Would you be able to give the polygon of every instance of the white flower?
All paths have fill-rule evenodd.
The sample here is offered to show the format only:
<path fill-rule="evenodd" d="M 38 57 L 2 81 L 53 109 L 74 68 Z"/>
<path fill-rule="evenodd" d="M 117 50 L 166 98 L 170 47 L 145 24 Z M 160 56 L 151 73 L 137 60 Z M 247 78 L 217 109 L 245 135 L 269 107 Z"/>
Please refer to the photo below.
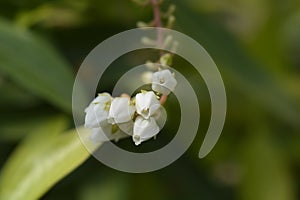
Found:
<path fill-rule="evenodd" d="M 148 119 L 144 119 L 143 117 L 139 116 L 138 116 L 135 121 L 134 123 L 133 134 L 132 138 L 136 146 L 137 145 L 141 144 L 141 142 L 145 141 L 153 137 L 158 134 L 160 130 L 154 118 L 152 117 L 151 117 Z"/>
<path fill-rule="evenodd" d="M 174 91 L 175 88 L 177 84 L 177 82 L 170 70 L 166 69 L 167 70 L 163 70 L 153 73 L 152 80 L 152 90 L 153 90 L 162 94 L 167 95 L 172 91 Z"/>
<path fill-rule="evenodd" d="M 100 127 L 102 123 L 106 122 L 112 98 L 109 93 L 101 93 L 103 94 L 99 94 L 90 104 L 85 110 L 86 115 L 85 118 L 85 127 L 88 128 L 95 128 Z"/>
<path fill-rule="evenodd" d="M 136 107 L 137 113 L 147 119 L 151 116 L 155 114 L 155 113 L 160 107 L 160 103 L 156 97 L 153 91 L 149 91 L 151 92 L 143 92 L 136 95 Z"/>
<path fill-rule="evenodd" d="M 131 104 L 130 99 L 131 98 L 125 97 L 118 97 L 114 99 L 113 100 L 111 104 L 107 120 L 108 122 L 109 123 L 113 125 L 117 124 L 117 127 L 127 134 L 132 136 L 133 128 L 133 123 L 132 119 L 135 112 L 135 106 Z"/>
<path fill-rule="evenodd" d="M 152 79 L 152 74 L 154 73 L 147 71 L 149 72 L 144 72 L 141 76 L 141 81 L 146 84 L 151 83 Z"/>
<path fill-rule="evenodd" d="M 130 99 L 126 97 L 118 97 L 112 100 L 108 116 L 108 122 L 112 124 L 115 124 L 124 123 L 132 120 L 133 115 L 135 111 L 135 107 L 134 106 L 130 104 Z"/>
<path fill-rule="evenodd" d="M 120 139 L 127 137 L 129 137 L 129 135 L 123 132 L 119 129 L 117 125 L 115 125 L 107 124 L 107 125 L 97 128 L 93 128 L 92 133 L 90 137 L 90 140 L 95 143 L 103 142 L 113 140 L 117 141 Z"/>
<path fill-rule="evenodd" d="M 165 108 L 164 110 L 163 106 L 160 106 L 160 107 L 156 113 L 151 117 L 154 118 L 157 124 L 160 129 L 161 130 L 164 126 L 166 122 L 167 118 L 167 114 Z"/>

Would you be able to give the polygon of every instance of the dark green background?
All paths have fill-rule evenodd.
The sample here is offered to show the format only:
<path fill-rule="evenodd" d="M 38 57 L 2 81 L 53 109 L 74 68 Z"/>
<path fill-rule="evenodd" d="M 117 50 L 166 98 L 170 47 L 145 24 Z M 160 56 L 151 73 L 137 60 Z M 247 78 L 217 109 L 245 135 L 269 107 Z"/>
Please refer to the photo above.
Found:
<path fill-rule="evenodd" d="M 279 1 L 263 0 L 229 0 L 225 1 L 211 0 L 175 0 L 163 3 L 163 9 L 173 2 L 177 7 L 175 29 L 189 35 L 197 41 L 207 50 L 218 66 L 223 78 L 227 93 L 228 103 L 227 119 L 221 138 L 212 152 L 205 158 L 200 160 L 197 156 L 207 127 L 210 114 L 210 102 L 206 87 L 201 78 L 184 60 L 176 57 L 173 66 L 190 80 L 199 98 L 202 119 L 198 136 L 189 149 L 182 157 L 168 167 L 155 172 L 143 174 L 127 174 L 108 168 L 92 157 L 63 179 L 45 194 L 41 199 L 74 199 L 83 200 L 106 199 L 188 199 L 295 200 L 300 198 L 300 67 L 300 2 L 296 0 Z M 71 101 L 71 94 L 73 82 L 76 72 L 86 55 L 103 40 L 115 34 L 135 27 L 137 21 L 151 20 L 152 16 L 151 7 L 142 8 L 129 1 L 120 0 L 104 1 L 89 0 L 79 1 L 63 0 L 59 1 L 17 0 L 0 0 L 0 7 L 0 161 L 2 167 L 13 150 L 35 126 L 53 116 L 64 115 L 70 120 L 69 127 L 72 128 Z M 167 125 L 157 139 L 146 142 L 141 149 L 134 147 L 131 141 L 122 141 L 117 144 L 135 151 L 143 151 L 162 146 L 170 140 L 176 130 L 179 115 L 175 97 L 171 96 L 166 105 L 170 118 Z M 109 91 L 122 72 L 137 63 L 142 64 L 147 55 L 156 56 L 154 52 L 142 53 L 137 59 L 133 53 L 111 66 L 99 89 Z M 33 34 L 34 43 L 26 36 Z"/>

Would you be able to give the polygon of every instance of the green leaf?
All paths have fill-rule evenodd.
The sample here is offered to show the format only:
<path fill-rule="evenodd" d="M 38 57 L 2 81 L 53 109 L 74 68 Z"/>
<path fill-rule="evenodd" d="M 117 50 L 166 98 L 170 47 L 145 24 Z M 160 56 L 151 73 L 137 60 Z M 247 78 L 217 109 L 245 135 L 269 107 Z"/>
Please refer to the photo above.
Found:
<path fill-rule="evenodd" d="M 1 73 L 9 77 L 21 86 L 31 91 L 32 93 L 37 95 L 68 112 L 71 112 L 71 97 L 73 80 L 71 71 L 68 65 L 57 53 L 50 45 L 36 35 L 35 35 L 28 31 L 15 27 L 11 24 L 0 19 L 0 73 Z"/>
<path fill-rule="evenodd" d="M 20 87 L 15 84 L 2 80 L 0 80 L 0 94 L 6 94 L 0 96 L 0 107 L 2 110 L 6 109 L 10 111 L 11 111 L 12 108 L 15 109 L 32 107 L 39 104 L 40 100 L 36 97 L 31 94 L 27 93 L 29 92 Z"/>
<path fill-rule="evenodd" d="M 0 140 L 3 141 L 17 141 L 23 138 L 28 134 L 30 133 L 30 131 L 40 123 L 44 123 L 50 119 L 53 114 L 44 110 L 41 112 L 36 112 L 31 110 L 30 117 L 28 117 L 28 113 L 24 112 L 13 112 L 13 114 L 9 113 L 11 114 L 3 113 L 3 117 L 0 117 Z"/>
<path fill-rule="evenodd" d="M 66 127 L 66 120 L 59 118 L 40 125 L 20 145 L 12 154 L 3 169 L 0 175 L 0 199 L 11 200 L 28 200 L 37 199 L 43 195 L 48 189 L 86 160 L 90 155 L 82 144 L 75 130 L 73 130 L 61 133 Z"/>

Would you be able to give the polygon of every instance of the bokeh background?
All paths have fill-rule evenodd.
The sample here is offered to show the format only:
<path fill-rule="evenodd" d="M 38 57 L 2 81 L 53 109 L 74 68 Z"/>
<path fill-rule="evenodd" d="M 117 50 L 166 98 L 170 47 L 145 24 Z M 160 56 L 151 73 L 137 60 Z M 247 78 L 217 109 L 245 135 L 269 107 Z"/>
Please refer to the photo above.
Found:
<path fill-rule="evenodd" d="M 206 49 L 219 67 L 227 90 L 228 108 L 226 123 L 221 138 L 212 152 L 204 159 L 198 159 L 198 152 L 206 131 L 210 115 L 210 106 L 209 95 L 200 75 L 195 74 L 192 68 L 180 58 L 174 58 L 174 68 L 182 72 L 189 79 L 198 95 L 201 111 L 201 119 L 199 133 L 193 144 L 183 156 L 171 165 L 158 171 L 144 174 L 128 174 L 108 168 L 86 153 L 78 140 L 72 120 L 71 105 L 71 95 L 74 77 L 85 56 L 97 45 L 108 37 L 136 26 L 136 22 L 141 20 L 148 21 L 152 19 L 152 11 L 150 7 L 141 7 L 130 1 L 118 0 L 105 1 L 87 0 L 80 1 L 62 0 L 43 1 L 31 0 L 0 0 L 0 167 L 0 199 L 45 199 L 105 200 L 126 199 L 182 199 L 293 200 L 300 199 L 300 1 L 296 0 L 277 1 L 265 0 L 185 0 L 166 0 L 162 7 L 166 9 L 172 3 L 177 6 L 175 29 L 192 37 Z M 159 148 L 168 142 L 176 131 L 179 114 L 176 98 L 172 95 L 166 105 L 170 118 L 167 125 L 157 139 L 146 142 L 140 149 L 135 147 L 130 140 L 122 141 L 117 145 L 136 151 L 148 151 L 152 148 Z M 110 91 L 116 81 L 123 71 L 136 64 L 140 64 L 156 56 L 155 52 L 133 52 L 113 64 L 99 86 L 99 91 Z"/>

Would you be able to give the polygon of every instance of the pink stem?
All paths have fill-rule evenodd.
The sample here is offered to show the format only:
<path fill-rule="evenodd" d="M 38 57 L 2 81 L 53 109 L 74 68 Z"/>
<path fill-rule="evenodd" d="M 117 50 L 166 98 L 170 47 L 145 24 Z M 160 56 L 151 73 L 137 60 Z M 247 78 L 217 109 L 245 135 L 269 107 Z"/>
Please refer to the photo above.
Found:
<path fill-rule="evenodd" d="M 162 45 L 163 39 L 163 33 L 161 28 L 163 27 L 161 19 L 160 8 L 158 3 L 157 0 L 151 0 L 151 1 L 153 8 L 154 18 L 154 22 L 155 26 L 159 28 L 157 32 L 157 42 L 159 47 L 163 46 Z M 160 99 L 160 104 L 163 105 L 167 100 L 167 95 L 162 95 Z M 162 52 L 161 53 L 162 55 Z"/>
<path fill-rule="evenodd" d="M 160 99 L 160 104 L 163 105 L 167 100 L 167 95 L 162 95 Z"/>
<path fill-rule="evenodd" d="M 160 11 L 159 5 L 157 1 L 158 0 L 151 0 L 151 1 L 153 8 L 154 18 L 154 22 L 156 26 L 156 27 L 161 28 L 162 26 Z M 163 35 L 161 34 L 163 34 L 161 29 L 158 29 L 157 37 L 158 41 L 158 46 L 161 47 L 162 45 L 162 39 Z"/>

